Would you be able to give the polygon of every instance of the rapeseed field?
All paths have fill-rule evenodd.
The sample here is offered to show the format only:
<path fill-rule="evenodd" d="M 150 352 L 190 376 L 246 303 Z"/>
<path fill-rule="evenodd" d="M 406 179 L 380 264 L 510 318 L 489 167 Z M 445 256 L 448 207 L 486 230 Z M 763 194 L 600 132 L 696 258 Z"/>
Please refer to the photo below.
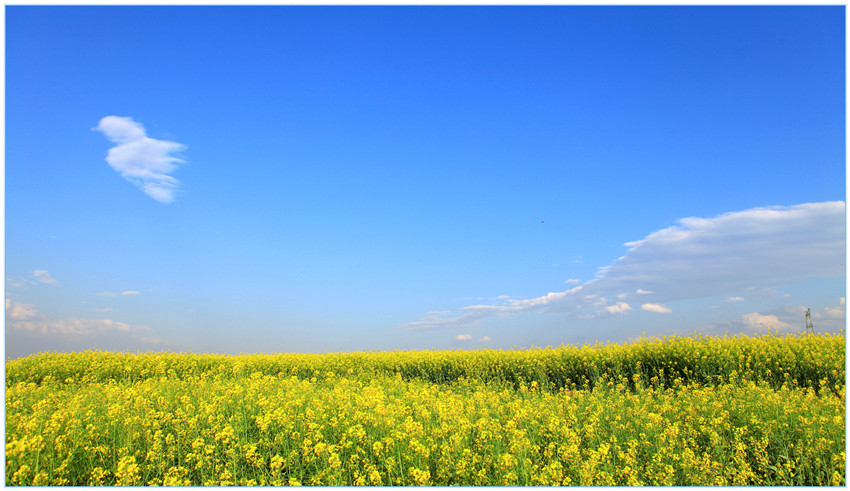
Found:
<path fill-rule="evenodd" d="M 6 485 L 178 485 L 183 486 L 378 485 L 502 485 L 655 485 L 672 486 L 755 485 L 845 486 L 845 335 L 765 334 L 749 336 L 652 338 L 625 344 L 519 350 L 364 352 L 331 354 L 225 355 L 170 353 L 131 354 L 93 351 L 66 354 L 42 353 L 6 363 Z"/>

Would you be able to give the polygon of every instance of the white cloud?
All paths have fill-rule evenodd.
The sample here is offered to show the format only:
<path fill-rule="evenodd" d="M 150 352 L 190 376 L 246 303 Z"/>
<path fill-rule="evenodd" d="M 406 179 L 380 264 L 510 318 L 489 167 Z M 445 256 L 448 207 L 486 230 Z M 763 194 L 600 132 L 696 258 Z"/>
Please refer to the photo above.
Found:
<path fill-rule="evenodd" d="M 580 283 L 580 280 L 578 279 L 568 279 L 563 283 L 568 284 L 576 284 Z"/>
<path fill-rule="evenodd" d="M 463 341 L 467 341 L 472 339 L 472 336 L 469 334 L 460 334 L 455 337 L 456 340 Z"/>
<path fill-rule="evenodd" d="M 8 298 L 6 298 L 5 304 L 7 325 L 11 322 L 20 322 L 25 323 L 35 321 L 40 319 L 41 314 L 36 310 L 32 304 L 22 304 L 15 302 Z"/>
<path fill-rule="evenodd" d="M 140 294 L 140 292 L 136 291 L 125 291 L 120 294 L 123 296 L 135 296 Z"/>
<path fill-rule="evenodd" d="M 32 274 L 36 279 L 37 281 L 48 284 L 58 284 L 57 280 L 51 277 L 47 270 L 35 270 Z"/>
<path fill-rule="evenodd" d="M 683 218 L 675 225 L 650 234 L 643 239 L 627 243 L 628 251 L 609 266 L 599 268 L 596 278 L 568 290 L 527 299 L 512 299 L 503 304 L 467 306 L 456 316 L 428 315 L 421 320 L 405 324 L 402 328 L 411 330 L 460 329 L 477 324 L 490 317 L 529 312 L 552 312 L 571 313 L 581 318 L 596 317 L 580 312 L 587 309 L 603 307 L 607 313 L 625 313 L 624 301 L 611 305 L 611 299 L 625 300 L 632 291 L 657 304 L 680 300 L 727 296 L 757 288 L 770 288 L 814 277 L 839 277 L 844 275 L 845 244 L 845 202 L 839 201 L 781 207 L 758 208 L 723 214 L 713 218 Z"/>
<path fill-rule="evenodd" d="M 58 320 L 51 320 L 35 309 L 33 305 L 18 303 L 6 298 L 6 326 L 16 329 L 38 332 L 45 334 L 88 335 L 109 331 L 127 332 L 150 331 L 147 326 L 134 326 L 121 322 L 105 319 L 86 319 L 74 318 Z"/>
<path fill-rule="evenodd" d="M 605 311 L 612 314 L 622 314 L 632 310 L 631 306 L 624 302 L 619 302 L 614 305 L 608 306 L 604 308 Z"/>
<path fill-rule="evenodd" d="M 726 299 L 726 302 L 739 302 L 744 301 L 744 298 L 739 296 L 733 296 L 735 297 L 730 297 Z"/>
<path fill-rule="evenodd" d="M 479 342 L 490 342 L 491 340 L 491 338 L 490 337 L 485 335 L 479 339 Z"/>
<path fill-rule="evenodd" d="M 740 333 L 751 334 L 759 331 L 764 332 L 769 328 L 773 331 L 800 332 L 805 331 L 805 317 L 806 307 L 801 305 L 777 308 L 767 312 L 754 312 L 746 314 L 735 320 L 714 325 L 700 327 L 696 330 L 705 334 L 717 334 L 725 332 L 736 334 Z M 826 307 L 816 311 L 812 311 L 815 332 L 838 332 L 845 329 L 845 316 L 844 307 L 840 303 L 833 307 Z"/>
<path fill-rule="evenodd" d="M 179 181 L 170 175 L 183 161 L 171 154 L 185 150 L 185 146 L 179 143 L 155 139 L 148 137 L 142 125 L 127 117 L 107 116 L 100 120 L 99 124 L 95 129 L 101 132 L 111 141 L 117 145 L 109 150 L 106 159 L 109 165 L 125 179 L 131 182 L 155 200 L 164 203 L 172 202 L 179 187 Z"/>
<path fill-rule="evenodd" d="M 752 287 L 771 287 L 802 280 L 811 276 L 838 277 L 844 275 L 845 239 L 845 202 L 824 202 L 785 207 L 760 208 L 724 214 L 714 218 L 687 218 L 679 220 L 677 225 L 660 230 L 640 240 L 627 243 L 628 253 L 611 265 L 599 270 L 596 289 L 604 291 L 625 291 L 647 287 L 656 293 L 654 299 L 669 301 L 726 295 Z"/>
<path fill-rule="evenodd" d="M 846 316 L 845 307 L 845 297 L 841 297 L 837 306 L 833 307 L 825 307 L 822 312 L 816 312 L 812 314 L 814 319 L 835 320 L 839 320 L 843 322 Z"/>
<path fill-rule="evenodd" d="M 765 329 L 769 328 L 777 330 L 787 330 L 792 329 L 791 325 L 782 321 L 775 315 L 764 315 L 757 313 L 750 313 L 742 315 L 742 320 L 746 326 L 757 330 L 760 329 Z"/>
<path fill-rule="evenodd" d="M 646 303 L 641 306 L 641 310 L 646 311 L 658 313 L 667 314 L 672 313 L 672 309 L 663 305 L 659 304 L 650 303 Z"/>

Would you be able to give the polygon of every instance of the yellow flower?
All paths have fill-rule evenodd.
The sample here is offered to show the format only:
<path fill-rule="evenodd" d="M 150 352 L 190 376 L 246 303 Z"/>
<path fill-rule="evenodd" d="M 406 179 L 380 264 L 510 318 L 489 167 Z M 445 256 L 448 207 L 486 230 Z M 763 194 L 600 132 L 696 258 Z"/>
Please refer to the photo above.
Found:
<path fill-rule="evenodd" d="M 128 456 L 119 460 L 115 474 L 117 481 L 117 485 L 133 485 L 137 483 L 140 478 L 138 475 L 139 467 L 136 463 L 135 456 Z"/>
<path fill-rule="evenodd" d="M 98 466 L 93 469 L 90 474 L 88 485 L 91 486 L 98 486 L 102 485 L 102 482 L 107 473 L 103 468 Z"/>
<path fill-rule="evenodd" d="M 428 485 L 430 477 L 430 472 L 425 470 L 421 470 L 414 467 L 409 467 L 409 474 L 413 481 L 415 485 L 423 486 Z"/>

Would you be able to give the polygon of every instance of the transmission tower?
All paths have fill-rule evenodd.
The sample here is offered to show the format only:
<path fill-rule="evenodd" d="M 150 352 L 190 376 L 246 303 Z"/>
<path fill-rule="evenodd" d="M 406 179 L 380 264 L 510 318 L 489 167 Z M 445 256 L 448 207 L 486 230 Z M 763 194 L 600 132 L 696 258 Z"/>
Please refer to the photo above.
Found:
<path fill-rule="evenodd" d="M 814 334 L 813 325 L 811 317 L 810 309 L 808 308 L 807 307 L 806 314 L 806 333 L 809 333 Z"/>

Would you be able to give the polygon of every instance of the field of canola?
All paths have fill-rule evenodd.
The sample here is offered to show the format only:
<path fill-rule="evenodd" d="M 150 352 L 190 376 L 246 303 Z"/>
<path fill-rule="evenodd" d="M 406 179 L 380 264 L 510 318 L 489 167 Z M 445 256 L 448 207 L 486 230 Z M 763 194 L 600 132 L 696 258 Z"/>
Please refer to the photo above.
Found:
<path fill-rule="evenodd" d="M 363 352 L 315 355 L 293 354 L 236 356 L 164 353 L 130 354 L 94 351 L 68 354 L 44 353 L 6 363 L 6 485 L 551 485 L 845 485 L 845 335 L 766 334 L 753 336 L 652 338 L 628 344 L 522 350 Z"/>

